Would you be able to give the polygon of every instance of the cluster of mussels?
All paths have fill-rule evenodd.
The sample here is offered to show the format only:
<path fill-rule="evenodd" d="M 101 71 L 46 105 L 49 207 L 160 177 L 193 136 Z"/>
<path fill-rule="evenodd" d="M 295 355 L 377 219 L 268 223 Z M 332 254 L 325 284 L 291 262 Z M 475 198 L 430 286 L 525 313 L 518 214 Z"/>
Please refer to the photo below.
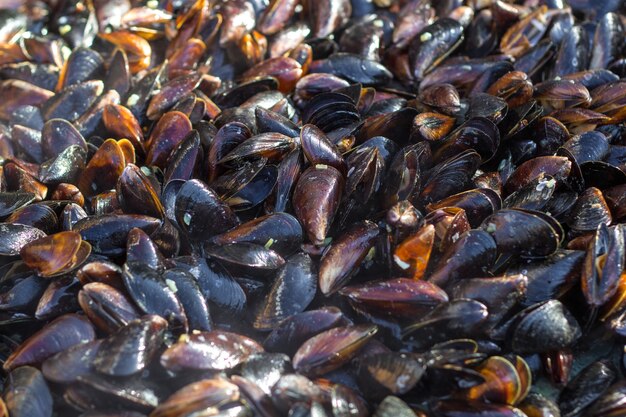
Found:
<path fill-rule="evenodd" d="M 4 0 L 0 15 L 0 417 L 626 417 L 626 225 L 626 119 L 626 6 L 622 0 Z"/>

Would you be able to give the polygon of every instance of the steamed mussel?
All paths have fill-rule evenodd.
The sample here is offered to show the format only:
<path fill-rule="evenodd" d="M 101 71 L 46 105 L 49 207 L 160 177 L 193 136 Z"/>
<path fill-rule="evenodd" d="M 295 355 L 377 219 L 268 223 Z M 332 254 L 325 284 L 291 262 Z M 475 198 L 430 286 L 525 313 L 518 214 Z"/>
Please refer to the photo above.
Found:
<path fill-rule="evenodd" d="M 0 417 L 615 417 L 626 415 L 626 7 L 623 0 L 0 0 Z"/>

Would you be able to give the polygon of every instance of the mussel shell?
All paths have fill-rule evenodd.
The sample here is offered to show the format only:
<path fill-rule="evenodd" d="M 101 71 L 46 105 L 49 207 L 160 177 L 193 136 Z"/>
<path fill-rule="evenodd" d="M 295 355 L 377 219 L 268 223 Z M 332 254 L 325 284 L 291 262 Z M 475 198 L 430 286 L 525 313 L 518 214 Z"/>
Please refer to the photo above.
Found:
<path fill-rule="evenodd" d="M 618 381 L 606 390 L 590 407 L 587 412 L 591 415 L 598 416 L 603 415 L 607 415 L 618 410 L 622 411 L 624 408 L 626 385 L 623 381 Z"/>
<path fill-rule="evenodd" d="M 162 344 L 164 332 L 167 327 L 167 321 L 160 316 L 149 316 L 131 322 L 103 341 L 94 358 L 93 365 L 97 371 L 110 376 L 127 376 L 135 374 L 146 368 Z"/>
<path fill-rule="evenodd" d="M 583 334 L 577 321 L 562 303 L 557 300 L 551 300 L 529 307 L 516 315 L 515 322 L 509 330 L 511 337 L 509 341 L 512 349 L 517 353 L 534 352 L 544 352 L 566 348 L 576 342 Z"/>
<path fill-rule="evenodd" d="M 78 294 L 78 301 L 82 309 L 93 324 L 102 331 L 109 334 L 125 326 L 131 321 L 140 317 L 140 313 L 124 293 L 114 287 L 102 282 L 91 282 L 87 283 L 81 280 L 83 287 Z"/>
<path fill-rule="evenodd" d="M 122 173 L 126 163 L 131 161 L 126 161 L 126 156 L 119 142 L 112 139 L 108 139 L 98 148 L 97 152 L 93 155 L 85 168 L 79 177 L 77 185 L 83 195 L 89 197 L 108 191 L 114 188 L 120 175 Z"/>
<path fill-rule="evenodd" d="M 191 273 L 181 269 L 171 268 L 164 272 L 164 277 L 168 285 L 174 285 L 176 292 L 176 297 L 180 300 L 189 323 L 189 329 L 192 331 L 211 331 L 213 327 L 212 321 L 207 303 L 207 299 L 204 296 L 196 279 Z"/>
<path fill-rule="evenodd" d="M 181 303 L 176 294 L 168 284 L 161 272 L 152 269 L 145 264 L 138 262 L 133 262 L 124 264 L 123 274 L 122 278 L 126 289 L 130 297 L 141 311 L 146 314 L 153 314 L 166 318 L 170 325 L 171 331 L 187 331 L 188 327 L 188 321 Z"/>
<path fill-rule="evenodd" d="M 570 417 L 577 414 L 591 404 L 609 387 L 616 378 L 616 372 L 612 365 L 603 361 L 597 361 L 584 368 L 565 388 L 559 396 L 559 406 L 563 417 Z"/>
<path fill-rule="evenodd" d="M 140 168 L 133 164 L 127 164 L 117 182 L 116 189 L 116 193 L 120 206 L 125 213 L 129 213 L 140 214 L 162 219 L 164 216 L 164 209 L 158 197 L 158 192 L 147 177 Z"/>
<path fill-rule="evenodd" d="M 41 164 L 39 170 L 39 177 L 40 181 L 46 184 L 75 183 L 77 177 L 85 166 L 86 154 L 84 150 L 79 145 L 71 145 L 64 150 L 55 157 Z"/>
<path fill-rule="evenodd" d="M 35 317 L 39 320 L 45 320 L 54 318 L 66 313 L 76 312 L 78 306 L 77 297 L 80 287 L 80 282 L 75 278 L 70 275 L 66 275 L 58 279 L 52 281 L 40 298 L 35 313 Z"/>
<path fill-rule="evenodd" d="M 410 319 L 429 312 L 439 304 L 448 301 L 448 297 L 446 293 L 434 284 L 424 281 L 405 278 L 398 278 L 389 280 L 368 282 L 362 285 L 347 286 L 340 290 L 340 294 L 347 297 L 357 310 L 363 310 L 371 314 L 404 319 Z"/>
<path fill-rule="evenodd" d="M 393 395 L 389 395 L 382 400 L 379 404 L 373 415 L 375 417 L 390 417 L 394 416 L 411 417 L 415 415 L 415 413 L 408 404 L 401 399 Z"/>
<path fill-rule="evenodd" d="M 335 327 L 348 324 L 346 318 L 338 308 L 334 307 L 327 307 L 319 309 L 306 311 L 298 314 L 293 315 L 279 323 L 267 337 L 264 342 L 264 346 L 267 350 L 286 353 L 292 355 L 307 340 L 317 334 Z"/>
<path fill-rule="evenodd" d="M 226 204 L 222 202 L 212 189 L 202 182 L 198 180 L 189 180 L 180 189 L 176 197 L 175 212 L 177 223 L 189 237 L 192 241 L 199 242 L 207 240 L 213 236 L 224 232 L 238 225 L 239 221 L 236 216 Z M 213 220 L 207 223 L 207 219 Z"/>
<path fill-rule="evenodd" d="M 272 165 L 265 165 L 248 181 L 243 181 L 244 186 L 238 190 L 230 197 L 226 201 L 229 206 L 235 211 L 242 211 L 251 209 L 263 203 L 269 197 L 277 182 L 278 178 L 278 170 L 276 166 Z"/>
<path fill-rule="evenodd" d="M 189 335 L 183 335 L 178 341 L 163 352 L 160 362 L 163 367 L 172 371 L 180 371 L 192 369 L 199 370 L 226 370 L 231 369 L 243 362 L 251 355 L 263 351 L 262 347 L 250 338 L 229 332 L 215 330 L 211 332 L 199 332 Z"/>
<path fill-rule="evenodd" d="M 213 379 L 203 379 L 189 384 L 175 392 L 155 408 L 150 415 L 153 417 L 166 417 L 176 415 L 191 415 L 201 413 L 205 410 L 213 410 L 217 413 L 223 413 L 232 412 L 234 416 L 239 415 L 245 415 L 246 410 L 236 410 L 243 405 L 239 402 L 240 394 L 238 386 L 230 382 L 224 378 L 215 378 Z M 220 408 L 225 409 L 220 412 Z"/>
<path fill-rule="evenodd" d="M 20 254 L 26 265 L 36 271 L 40 276 L 49 277 L 68 272 L 71 268 L 81 266 L 76 262 L 84 262 L 89 254 L 91 249 L 88 243 L 84 250 L 81 249 L 81 236 L 77 232 L 67 231 L 47 236 L 31 242 L 22 247 Z"/>
<path fill-rule="evenodd" d="M 42 372 L 46 379 L 52 382 L 66 384 L 75 382 L 79 376 L 84 375 L 93 371 L 93 361 L 102 343 L 101 338 L 93 341 L 79 344 L 60 352 L 44 361 L 42 365 Z"/>
<path fill-rule="evenodd" d="M 300 177 L 295 187 L 292 199 L 295 215 L 301 223 L 310 241 L 315 244 L 322 244 L 325 240 L 340 202 L 344 181 L 340 172 L 331 166 L 321 165 L 308 168 Z"/>
<path fill-rule="evenodd" d="M 424 28 L 413 40 L 409 48 L 409 61 L 412 69 L 412 73 L 416 80 L 422 80 L 427 73 L 433 70 L 441 61 L 458 47 L 463 40 L 463 28 L 460 23 L 449 18 L 438 19 L 435 23 Z"/>
<path fill-rule="evenodd" d="M 528 279 L 522 274 L 504 277 L 482 278 L 472 278 L 459 280 L 448 286 L 448 292 L 451 298 L 457 299 L 461 298 L 474 299 L 486 305 L 490 313 L 487 319 L 486 324 L 490 329 L 496 326 L 510 315 L 526 297 L 526 292 L 528 283 Z"/>
<path fill-rule="evenodd" d="M 50 119 L 44 125 L 42 131 L 42 148 L 45 159 L 54 158 L 69 146 L 78 146 L 85 152 L 87 152 L 87 144 L 85 140 L 78 130 L 70 123 L 66 120 L 62 119 Z"/>
<path fill-rule="evenodd" d="M 226 312 L 231 320 L 232 313 L 240 313 L 246 305 L 247 297 L 241 286 L 222 265 L 217 262 L 207 262 L 204 258 L 190 257 L 188 258 L 176 258 L 176 266 L 182 267 L 192 273 L 196 279 L 200 288 L 210 305 L 214 305 L 218 307 L 212 310 L 213 313 Z"/>
<path fill-rule="evenodd" d="M 581 278 L 581 287 L 589 306 L 598 307 L 606 303 L 618 290 L 624 267 L 625 245 L 624 230 L 620 225 L 609 229 L 605 225 L 600 225 L 597 229 L 595 235 L 589 245 L 583 266 Z"/>
<path fill-rule="evenodd" d="M 611 213 L 602 193 L 598 188 L 590 187 L 580 194 L 575 204 L 572 208 L 567 223 L 573 230 L 585 232 L 596 230 L 601 225 L 610 225 L 612 221 Z"/>
<path fill-rule="evenodd" d="M 379 234 L 378 226 L 370 221 L 366 221 L 355 224 L 335 239 L 322 257 L 319 268 L 319 285 L 323 294 L 329 295 L 335 292 L 345 285 L 374 245 L 375 241 Z"/>
<path fill-rule="evenodd" d="M 295 314 L 303 312 L 312 301 L 315 296 L 317 288 L 317 276 L 314 264 L 309 255 L 302 253 L 297 253 L 286 259 L 286 263 L 280 270 L 256 317 L 254 327 L 261 330 L 269 330 L 285 319 Z"/>
<path fill-rule="evenodd" d="M 226 232 L 216 236 L 209 241 L 213 244 L 220 245 L 231 243 L 240 243 L 244 242 L 253 243 L 260 245 L 270 245 L 268 247 L 284 256 L 290 255 L 298 249 L 303 240 L 302 228 L 297 220 L 289 214 L 280 212 L 260 217 L 240 225 Z"/>
<path fill-rule="evenodd" d="M 209 245 L 204 245 L 203 252 L 205 256 L 224 265 L 227 269 L 237 275 L 242 274 L 252 276 L 259 274 L 270 273 L 279 269 L 285 264 L 285 259 L 276 252 L 263 246 L 252 243 L 233 243 L 219 246 Z"/>
<path fill-rule="evenodd" d="M 439 162 L 454 156 L 468 149 L 474 149 L 481 157 L 482 163 L 486 162 L 494 156 L 498 148 L 500 141 L 500 133 L 495 124 L 489 118 L 472 118 L 459 127 L 438 144 L 439 146 L 433 155 L 434 161 Z"/>
<path fill-rule="evenodd" d="M 373 325 L 360 325 L 356 326 L 339 327 L 328 330 L 319 334 L 304 342 L 295 354 L 293 360 L 294 368 L 299 372 L 314 375 L 320 375 L 338 368 L 352 358 L 356 353 L 370 338 L 374 336 L 378 329 Z"/>
<path fill-rule="evenodd" d="M 538 216 L 535 212 L 530 212 L 513 209 L 503 209 L 483 220 L 482 228 L 493 236 L 500 253 L 520 255 L 524 257 L 544 257 L 553 253 L 558 249 L 562 235 L 562 231 L 555 230 L 554 224 L 558 224 L 555 219 L 548 223 L 547 218 Z M 516 228 L 520 224 L 526 225 L 523 231 Z M 514 227 L 515 231 L 510 230 Z"/>
<path fill-rule="evenodd" d="M 340 77 L 353 83 L 359 83 L 365 85 L 383 85 L 388 83 L 392 78 L 391 72 L 384 66 L 378 62 L 370 60 L 355 54 L 341 52 L 339 53 L 334 53 L 326 59 L 322 60 L 314 61 L 310 67 L 310 72 L 317 73 L 329 73 Z"/>
<path fill-rule="evenodd" d="M 53 414 L 53 398 L 48 386 L 41 372 L 35 368 L 28 366 L 23 366 L 14 370 L 9 374 L 8 383 L 5 389 L 4 398 L 6 402 L 6 408 L 12 417 L 51 417 Z"/>
<path fill-rule="evenodd" d="M 465 299 L 460 299 L 441 304 L 417 322 L 406 327 L 403 332 L 403 338 L 409 341 L 417 347 L 424 348 L 442 341 L 448 340 L 452 337 L 471 337 L 479 331 L 488 316 L 487 306 L 477 301 Z"/>
<path fill-rule="evenodd" d="M 91 341 L 95 339 L 95 330 L 89 321 L 83 317 L 73 314 L 67 314 L 58 318 L 38 332 L 35 333 L 26 340 L 10 355 L 4 363 L 3 367 L 6 371 L 10 371 L 20 366 L 32 364 L 38 364 L 57 353 L 77 344 Z"/>
<path fill-rule="evenodd" d="M 439 201 L 448 196 L 465 190 L 471 178 L 480 164 L 481 158 L 479 154 L 472 150 L 466 150 L 461 153 L 441 162 L 435 166 L 424 175 L 427 179 L 424 184 L 420 194 L 420 198 L 424 205 L 432 202 Z"/>
<path fill-rule="evenodd" d="M 45 232 L 35 227 L 16 223 L 2 223 L 0 226 L 0 255 L 7 256 L 14 256 L 18 255 L 24 246 L 33 241 L 37 240 L 46 236 Z"/>
<path fill-rule="evenodd" d="M 368 397 L 376 399 L 385 397 L 388 395 L 402 395 L 412 390 L 419 382 L 422 376 L 426 370 L 424 364 L 415 357 L 408 354 L 398 353 L 394 352 L 369 355 L 359 361 L 358 376 L 359 374 L 359 385 L 368 395 Z"/>
<path fill-rule="evenodd" d="M 73 230 L 81 234 L 82 239 L 90 243 L 94 252 L 104 255 L 121 255 L 125 251 L 128 233 L 134 228 L 139 228 L 148 233 L 152 233 L 160 224 L 159 220 L 154 218 L 142 215 L 107 215 L 91 216 L 80 220 L 74 224 Z"/>
<path fill-rule="evenodd" d="M 497 257 L 498 245 L 498 240 L 483 230 L 469 230 L 461 235 L 444 253 L 439 262 L 433 269 L 433 273 L 428 278 L 429 281 L 439 286 L 443 287 L 461 278 L 481 277 L 486 275 L 493 265 Z"/>
<path fill-rule="evenodd" d="M 580 271 L 585 257 L 585 253 L 581 251 L 569 251 L 559 250 L 552 255 L 544 259 L 532 262 L 514 266 L 506 271 L 506 275 L 511 275 L 522 274 L 528 278 L 525 298 L 522 305 L 528 306 L 547 301 L 551 299 L 558 299 L 574 286 L 578 281 Z"/>
<path fill-rule="evenodd" d="M 0 192 L 0 217 L 4 217 L 9 215 L 19 208 L 25 206 L 31 202 L 35 199 L 35 194 L 28 192 Z"/>

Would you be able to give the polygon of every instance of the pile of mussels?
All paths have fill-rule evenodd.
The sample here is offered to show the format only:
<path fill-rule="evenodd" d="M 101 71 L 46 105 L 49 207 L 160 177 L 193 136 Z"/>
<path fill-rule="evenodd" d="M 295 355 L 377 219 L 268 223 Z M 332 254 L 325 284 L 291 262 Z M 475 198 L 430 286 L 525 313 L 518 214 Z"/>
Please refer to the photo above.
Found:
<path fill-rule="evenodd" d="M 0 357 L 2 363 L 0 417 L 560 417 L 617 417 L 626 415 L 626 193 L 626 83 L 626 11 L 622 0 L 436 0 L 7 0 L 0 11 Z"/>

